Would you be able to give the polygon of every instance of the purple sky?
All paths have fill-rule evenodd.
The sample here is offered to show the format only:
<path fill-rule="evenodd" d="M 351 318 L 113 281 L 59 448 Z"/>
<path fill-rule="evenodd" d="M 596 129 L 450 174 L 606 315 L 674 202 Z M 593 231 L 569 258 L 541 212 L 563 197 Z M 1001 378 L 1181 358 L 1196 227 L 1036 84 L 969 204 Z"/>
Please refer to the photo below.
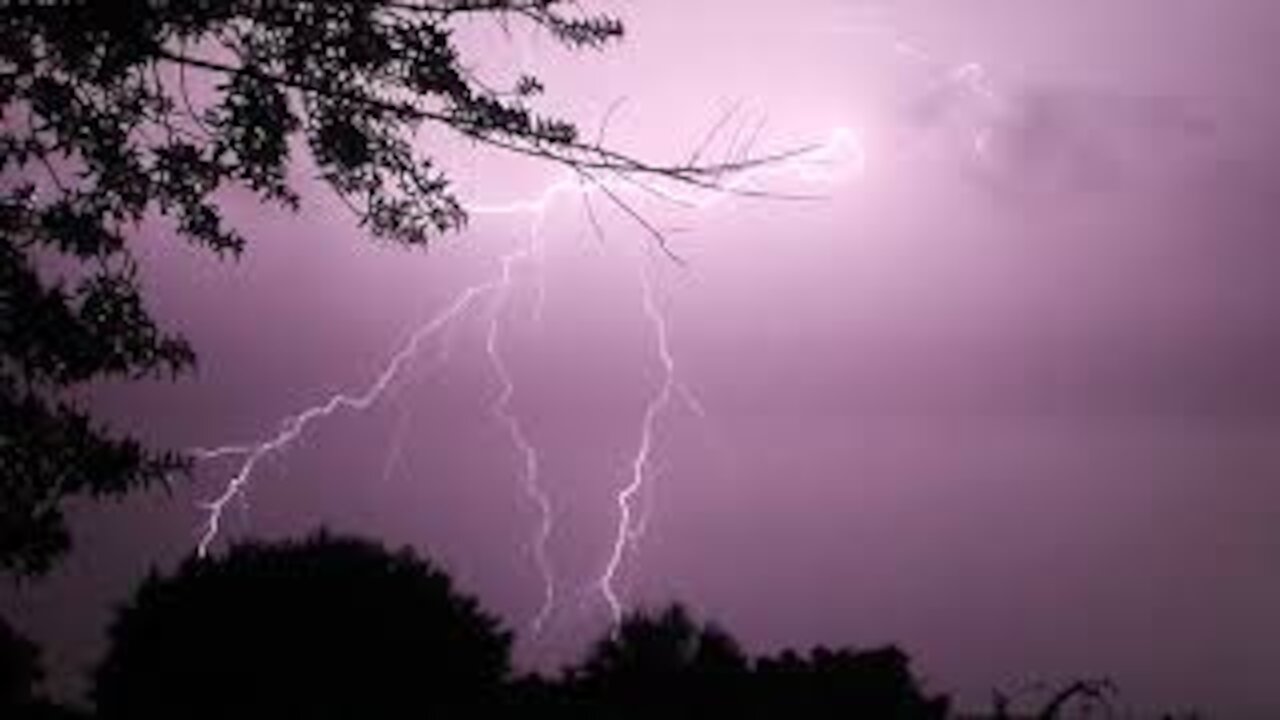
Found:
<path fill-rule="evenodd" d="M 778 176 L 770 188 L 825 193 L 822 202 L 732 201 L 698 213 L 643 201 L 646 216 L 668 228 L 688 267 L 654 265 L 680 378 L 706 407 L 701 418 L 676 401 L 660 419 L 644 537 L 625 561 L 617 584 L 630 604 L 682 600 L 724 624 L 756 651 L 787 645 L 902 643 L 935 688 L 981 704 L 990 689 L 1030 678 L 1112 675 L 1135 708 L 1200 706 L 1226 718 L 1274 717 L 1280 707 L 1273 671 L 1280 666 L 1280 483 L 1280 346 L 1275 269 L 1280 266 L 1280 108 L 1270 96 L 1280 9 L 1272 0 L 985 0 L 758 3 L 662 0 L 637 9 L 613 3 L 628 23 L 628 43 L 603 55 L 573 56 L 521 37 L 500 46 L 479 30 L 494 65 L 527 62 L 550 80 L 548 102 L 592 129 L 615 99 L 627 98 L 607 136 L 633 154 L 687 154 L 728 105 L 741 101 L 744 117 L 768 117 L 759 150 L 823 141 L 836 126 L 858 129 L 866 172 L 828 184 Z M 201 374 L 180 384 L 106 391 L 102 405 L 123 424 L 176 447 L 252 441 L 331 392 L 364 389 L 405 336 L 469 285 L 494 276 L 497 256 L 527 240 L 528 217 L 475 217 L 470 229 L 423 255 L 370 244 L 328 192 L 315 188 L 297 218 L 229 196 L 229 210 L 255 242 L 239 265 L 220 264 L 151 227 L 140 241 L 156 311 L 189 334 L 201 354 Z M 519 629 L 537 612 L 542 588 L 527 547 L 538 516 L 519 486 L 519 458 L 488 408 L 500 386 L 484 356 L 485 314 L 459 322 L 449 363 L 432 371 L 433 343 L 387 399 L 364 414 L 340 413 L 261 466 L 245 502 L 227 510 L 228 536 L 280 537 L 321 525 L 422 546 Z M 641 309 L 639 227 L 598 201 L 604 238 L 596 238 L 579 202 L 566 198 L 543 219 L 545 301 L 535 322 L 536 267 L 519 265 L 501 342 L 517 389 L 510 406 L 538 449 L 557 524 L 548 546 L 561 597 L 542 638 L 521 645 L 521 658 L 544 665 L 572 658 L 609 617 L 591 583 L 606 561 L 646 402 L 663 378 L 652 329 Z M 81 692 L 111 604 L 122 600 L 152 562 L 167 566 L 193 548 L 202 517 L 194 503 L 217 493 L 233 465 L 208 463 L 193 488 L 78 513 L 76 555 L 49 580 L 0 604 L 48 648 L 61 692 Z M 535 194 L 555 173 L 444 142 L 470 200 L 500 202 Z"/>

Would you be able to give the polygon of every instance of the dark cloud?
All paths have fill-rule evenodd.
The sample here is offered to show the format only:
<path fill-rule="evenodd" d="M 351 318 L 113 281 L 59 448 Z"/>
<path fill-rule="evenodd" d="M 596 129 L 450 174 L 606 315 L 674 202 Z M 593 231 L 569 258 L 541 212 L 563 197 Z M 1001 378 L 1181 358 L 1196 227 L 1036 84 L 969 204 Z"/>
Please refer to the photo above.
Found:
<path fill-rule="evenodd" d="M 1019 203 L 1049 194 L 1063 195 L 1101 193 L 1166 181 L 1171 173 L 1185 175 L 1194 170 L 1186 161 L 1204 153 L 1219 137 L 1219 125 L 1209 101 L 1175 96 L 1133 94 L 1054 86 L 1004 87 L 977 73 L 966 73 L 962 70 L 949 73 L 946 80 L 905 106 L 904 118 L 923 133 L 943 133 L 960 140 L 973 152 L 971 174 L 975 181 Z"/>

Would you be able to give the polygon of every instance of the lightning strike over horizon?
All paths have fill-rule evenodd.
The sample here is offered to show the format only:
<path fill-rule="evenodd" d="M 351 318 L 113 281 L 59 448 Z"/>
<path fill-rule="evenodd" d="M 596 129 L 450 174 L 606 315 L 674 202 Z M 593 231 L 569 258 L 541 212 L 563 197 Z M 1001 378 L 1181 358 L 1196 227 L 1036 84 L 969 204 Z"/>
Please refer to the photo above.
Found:
<path fill-rule="evenodd" d="M 483 349 L 499 389 L 487 406 L 489 413 L 504 430 L 519 460 L 518 485 L 538 514 L 529 547 L 542 584 L 541 601 L 529 624 L 535 638 L 541 633 L 557 604 L 557 581 L 547 546 L 555 531 L 555 511 L 542 479 L 539 453 L 511 405 L 518 388 L 503 348 L 503 321 L 513 296 L 516 265 L 532 263 L 538 274 L 530 316 L 539 323 L 545 300 L 545 219 L 560 198 L 573 198 L 580 202 L 592 224 L 598 223 L 590 202 L 597 194 L 619 205 L 623 193 L 652 198 L 694 211 L 706 211 L 732 198 L 762 189 L 766 180 L 786 177 L 810 184 L 828 186 L 866 173 L 868 158 L 858 130 L 839 125 L 831 130 L 826 140 L 785 161 L 737 172 L 720 179 L 713 188 L 676 186 L 668 189 L 627 178 L 591 179 L 569 176 L 546 185 L 539 194 L 503 203 L 477 203 L 466 208 L 476 216 L 530 216 L 525 242 L 498 258 L 496 275 L 463 289 L 452 302 L 415 329 L 395 350 L 371 384 L 359 393 L 342 392 L 284 419 L 275 433 L 255 442 L 192 450 L 197 462 L 235 459 L 239 463 L 218 494 L 199 506 L 206 512 L 196 548 L 198 557 L 206 557 L 221 533 L 225 509 L 233 500 L 244 500 L 261 462 L 286 451 L 315 424 L 343 411 L 365 412 L 394 390 L 395 382 L 430 340 L 441 340 L 437 367 L 447 362 L 452 349 L 451 330 L 487 298 L 489 302 Z M 606 604 L 615 626 L 625 610 L 617 583 L 623 564 L 644 530 L 634 501 L 652 482 L 656 435 L 662 418 L 674 401 L 680 401 L 697 417 L 706 418 L 705 407 L 679 375 L 666 314 L 658 301 L 651 272 L 642 265 L 639 274 L 641 312 L 650 329 L 662 376 L 645 405 L 637 432 L 637 448 L 630 460 L 627 481 L 614 496 L 617 517 L 605 565 L 593 585 Z M 976 63 L 948 66 L 892 34 L 890 39 L 893 52 L 944 71 L 945 80 L 995 106 L 999 100 L 983 67 Z M 975 131 L 973 146 L 978 157 L 984 157 L 992 129 L 984 126 Z M 391 454 L 399 454 L 407 415 L 392 442 Z M 844 27 L 847 32 L 888 32 L 885 27 Z M 737 140 L 737 130 L 728 153 L 744 152 Z M 390 457 L 384 468 L 385 478 L 398 458 Z M 629 206 L 622 205 L 629 216 L 644 223 Z"/>
<path fill-rule="evenodd" d="M 518 389 L 502 350 L 503 317 L 511 299 L 517 264 L 532 263 L 542 271 L 546 240 L 541 229 L 548 212 L 561 197 L 574 197 L 585 204 L 597 193 L 616 198 L 618 193 L 641 192 L 633 182 L 585 183 L 571 177 L 549 184 L 538 196 L 504 203 L 470 205 L 469 212 L 481 216 L 529 215 L 531 219 L 526 243 L 500 257 L 496 276 L 467 287 L 447 306 L 410 334 L 391 356 L 375 380 L 360 393 L 342 392 L 284 419 L 277 432 L 255 442 L 191 450 L 197 462 L 237 458 L 238 466 L 217 495 L 199 506 L 206 512 L 196 549 L 197 557 L 206 557 L 222 531 L 225 510 L 234 500 L 244 500 L 261 462 L 286 451 L 316 423 L 343 411 L 365 412 L 392 391 L 396 381 L 431 339 L 442 340 L 437 366 L 447 361 L 453 345 L 448 332 L 486 297 L 490 301 L 483 349 L 500 388 L 488 407 L 489 412 L 504 429 L 520 460 L 519 485 L 539 514 L 529 549 L 543 584 L 542 599 L 529 627 L 538 636 L 556 606 L 556 580 L 546 546 L 554 531 L 554 507 L 541 482 L 539 454 L 510 405 Z M 620 516 L 606 567 L 597 584 L 615 622 L 623 610 L 614 582 L 628 547 L 638 536 L 632 499 L 647 483 L 657 422 L 674 397 L 679 397 L 696 416 L 705 417 L 706 410 L 687 385 L 678 378 L 665 317 L 658 306 L 648 272 L 640 272 L 642 314 L 652 328 L 664 375 L 658 391 L 649 401 L 641 421 L 638 449 L 631 462 L 630 480 L 616 497 Z M 866 160 L 852 130 L 838 127 L 827 140 L 802 157 L 780 166 L 759 168 L 727 178 L 718 191 L 679 194 L 675 191 L 657 190 L 662 198 L 689 208 L 705 211 L 763 178 L 789 174 L 810 183 L 828 183 L 839 177 L 831 167 L 850 160 L 859 173 Z M 535 322 L 541 314 L 544 290 L 541 274 L 532 311 Z"/>
<path fill-rule="evenodd" d="M 0 572 L 16 579 L 0 596 L 0 641 L 40 667 L 15 697 L 19 711 L 135 717 L 179 708 L 362 708 L 374 715 L 408 704 L 596 714 L 720 708 L 714 715 L 861 713 L 889 703 L 933 715 L 1280 719 L 1280 626 L 1274 622 L 1280 528 L 1265 510 L 1280 506 L 1280 331 L 1273 319 L 1280 255 L 1280 98 L 1271 89 L 1280 2 L 821 0 L 787 3 L 578 0 L 407 0 L 291 4 L 213 3 L 224 12 L 192 14 L 171 3 L 131 3 L 127 14 L 59 0 L 0 18 L 0 223 L 0 498 Z M 692 672 L 677 691 L 638 698 L 615 681 L 648 641 L 679 623 L 733 653 L 748 693 Z M 871 667 L 873 693 L 815 692 L 826 676 Z"/>

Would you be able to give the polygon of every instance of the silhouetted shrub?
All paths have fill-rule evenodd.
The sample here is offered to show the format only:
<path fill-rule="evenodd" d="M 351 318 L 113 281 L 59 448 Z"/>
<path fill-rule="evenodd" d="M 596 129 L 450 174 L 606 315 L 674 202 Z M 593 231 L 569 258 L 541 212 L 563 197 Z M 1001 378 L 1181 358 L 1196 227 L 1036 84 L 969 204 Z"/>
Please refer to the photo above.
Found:
<path fill-rule="evenodd" d="M 612 633 L 596 643 L 581 668 L 574 673 L 575 691 L 585 706 L 592 708 L 602 717 L 630 718 L 708 716 L 727 711 L 736 703 L 736 695 L 747 680 L 748 660 L 734 639 L 714 625 L 696 623 L 682 606 L 674 605 L 659 614 L 634 613 L 624 619 Z"/>
<path fill-rule="evenodd" d="M 18 633 L 4 618 L 0 616 L 0 709 L 8 713 L 19 707 L 27 705 L 34 699 L 36 688 L 43 678 L 43 671 L 40 664 L 38 647 Z"/>
<path fill-rule="evenodd" d="M 731 636 L 714 625 L 697 623 L 678 605 L 655 615 L 639 613 L 627 617 L 611 634 L 598 642 L 580 667 L 570 672 L 564 683 L 570 702 L 548 703 L 544 691 L 538 717 L 547 717 L 546 708 L 575 711 L 574 717 L 619 719 L 662 718 L 825 718 L 891 720 L 940 720 L 949 714 L 948 698 L 927 696 L 911 672 L 907 655 L 893 647 L 863 652 L 817 648 L 805 658 L 791 651 L 752 662 Z"/>
<path fill-rule="evenodd" d="M 150 576 L 130 604 L 121 609 L 110 630 L 110 650 L 96 673 L 93 694 L 101 717 L 108 720 L 271 718 L 347 718 L 479 716 L 498 696 L 508 675 L 510 636 L 470 598 L 455 592 L 448 577 L 407 549 L 393 554 L 376 543 L 317 534 L 301 542 L 235 545 L 224 558 L 186 561 L 172 577 Z"/>
<path fill-rule="evenodd" d="M 873 718 L 879 720 L 933 720 L 947 717 L 949 707 L 947 697 L 927 697 L 910 670 L 908 656 L 898 648 L 891 646 L 868 651 L 836 650 L 818 647 L 805 658 L 789 650 L 775 657 L 760 659 L 755 666 L 750 716 L 755 717 L 777 717 L 785 715 L 807 718 Z"/>
<path fill-rule="evenodd" d="M 44 679 L 39 647 L 21 635 L 4 618 L 0 616 L 0 718 L 7 720 L 75 720 L 83 716 L 79 712 L 51 702 L 40 694 L 40 685 Z"/>

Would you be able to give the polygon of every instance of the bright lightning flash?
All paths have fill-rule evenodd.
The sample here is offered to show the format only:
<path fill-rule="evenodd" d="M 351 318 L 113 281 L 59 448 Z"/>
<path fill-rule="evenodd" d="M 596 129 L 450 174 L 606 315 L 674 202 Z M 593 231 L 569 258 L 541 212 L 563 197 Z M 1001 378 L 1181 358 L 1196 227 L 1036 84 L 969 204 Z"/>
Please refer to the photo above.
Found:
<path fill-rule="evenodd" d="M 239 463 L 218 494 L 200 506 L 206 511 L 196 548 L 198 556 L 206 557 L 221 534 L 226 510 L 232 502 L 245 497 L 262 462 L 287 450 L 313 426 L 343 411 L 363 413 L 396 391 L 396 381 L 431 341 L 441 342 L 441 359 L 448 359 L 452 335 L 449 331 L 489 299 L 484 349 L 500 389 L 488 407 L 491 415 L 504 428 L 520 460 L 518 483 L 539 516 L 529 547 L 543 585 L 541 603 L 529 626 L 536 637 L 555 610 L 557 598 L 555 575 L 546 547 L 554 532 L 555 508 L 540 479 L 539 455 L 510 404 L 518 390 L 503 350 L 503 318 L 513 294 L 516 266 L 533 262 L 541 273 L 545 244 L 543 225 L 548 212 L 562 197 L 576 200 L 590 210 L 590 202 L 601 195 L 613 201 L 642 192 L 694 210 L 706 210 L 774 178 L 789 179 L 826 186 L 865 172 L 867 157 L 856 130 L 838 126 L 821 145 L 784 162 L 757 167 L 722 178 L 714 190 L 684 187 L 659 188 L 620 178 L 587 183 L 574 176 L 552 183 L 536 196 L 503 204 L 478 204 L 467 208 L 473 215 L 530 217 L 528 239 L 521 247 L 500 257 L 495 277 L 463 289 L 452 302 L 420 325 L 393 353 L 373 381 L 360 392 L 338 393 L 283 420 L 276 432 L 254 442 L 193 450 L 197 461 L 235 460 Z M 652 478 L 651 466 L 659 422 L 677 397 L 700 417 L 706 412 L 681 379 L 669 335 L 669 324 L 648 270 L 642 267 L 640 278 L 642 312 L 652 331 L 662 376 L 640 419 L 637 450 L 631 459 L 628 480 L 615 496 L 618 517 L 605 566 L 595 583 L 616 625 L 625 608 L 616 585 L 625 556 L 643 532 L 644 523 L 634 504 Z M 969 64 L 948 69 L 948 80 L 990 103 L 998 100 L 980 66 Z M 895 39 L 894 50 L 920 62 L 936 63 L 929 55 Z M 982 132 L 975 137 L 975 151 L 982 155 L 986 141 Z M 541 314 L 541 279 L 533 316 Z"/>

